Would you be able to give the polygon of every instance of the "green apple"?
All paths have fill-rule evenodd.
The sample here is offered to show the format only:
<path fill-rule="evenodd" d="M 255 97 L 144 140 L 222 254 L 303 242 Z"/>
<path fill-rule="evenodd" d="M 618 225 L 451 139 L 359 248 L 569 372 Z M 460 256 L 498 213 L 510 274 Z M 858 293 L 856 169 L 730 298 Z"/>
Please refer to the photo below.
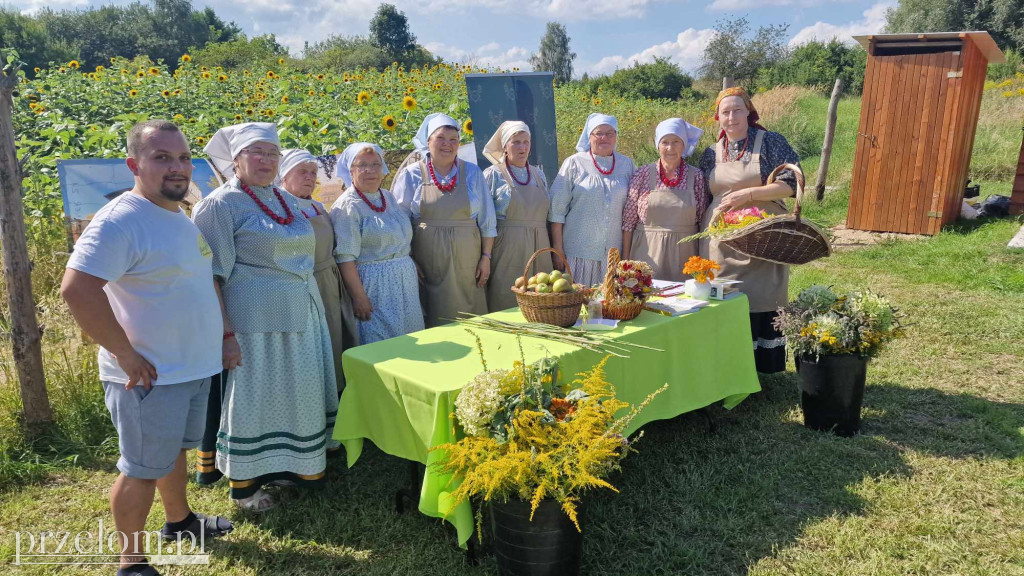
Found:
<path fill-rule="evenodd" d="M 550 273 L 550 279 L 552 283 L 553 283 L 562 278 L 563 276 L 562 272 L 558 270 L 555 270 Z"/>
<path fill-rule="evenodd" d="M 565 272 L 562 276 L 565 280 L 571 284 L 573 283 L 573 279 L 570 273 L 569 272 Z"/>
<path fill-rule="evenodd" d="M 537 276 L 535 275 L 529 278 L 527 282 L 527 285 L 537 284 L 538 283 Z"/>
<path fill-rule="evenodd" d="M 537 284 L 550 284 L 552 281 L 548 273 L 541 272 L 536 275 Z"/>
<path fill-rule="evenodd" d="M 552 286 L 553 291 L 557 293 L 572 292 L 572 285 L 563 278 L 555 280 Z"/>
<path fill-rule="evenodd" d="M 552 291 L 551 290 L 550 286 L 546 283 L 539 283 L 537 286 L 536 291 L 539 293 L 549 293 Z"/>

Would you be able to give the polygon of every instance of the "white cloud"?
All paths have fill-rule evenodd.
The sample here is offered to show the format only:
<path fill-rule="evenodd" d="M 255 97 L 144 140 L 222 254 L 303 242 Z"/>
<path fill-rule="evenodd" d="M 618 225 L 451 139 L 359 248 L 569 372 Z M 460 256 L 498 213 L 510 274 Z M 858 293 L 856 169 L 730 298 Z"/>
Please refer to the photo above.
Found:
<path fill-rule="evenodd" d="M 509 69 L 517 67 L 524 71 L 530 70 L 529 63 L 530 51 L 525 48 L 516 46 L 504 50 L 500 44 L 492 42 L 472 50 L 468 50 L 438 42 L 428 42 L 423 46 L 432 53 L 446 60 L 490 68 L 496 68 Z"/>
<path fill-rule="evenodd" d="M 604 57 L 595 64 L 583 68 L 591 74 L 609 74 L 620 68 L 631 66 L 635 62 L 644 63 L 651 62 L 657 57 L 668 58 L 685 70 L 692 71 L 699 65 L 705 48 L 715 34 L 714 29 L 699 29 L 690 28 L 678 34 L 675 40 L 654 45 L 627 57 L 616 55 Z"/>
<path fill-rule="evenodd" d="M 827 41 L 836 38 L 843 42 L 854 43 L 853 36 L 858 35 L 874 34 L 880 32 L 885 27 L 887 10 L 895 6 L 895 2 L 891 0 L 882 0 L 864 11 L 861 19 L 837 25 L 819 21 L 798 31 L 789 42 L 790 47 L 816 40 Z"/>
<path fill-rule="evenodd" d="M 577 0 L 428 0 L 424 2 L 411 3 L 407 9 L 411 11 L 462 11 L 468 8 L 486 8 L 495 13 L 514 13 L 546 18 L 553 18 L 569 21 L 615 19 L 631 18 L 636 19 L 646 16 L 646 7 L 657 2 L 672 2 L 683 3 L 678 0 L 591 0 L 584 2 Z"/>
<path fill-rule="evenodd" d="M 89 4 L 89 0 L 28 0 L 21 3 L 24 6 L 20 10 L 22 14 L 29 15 L 33 15 L 43 8 L 50 8 L 56 11 L 68 9 L 73 9 L 85 7 Z"/>

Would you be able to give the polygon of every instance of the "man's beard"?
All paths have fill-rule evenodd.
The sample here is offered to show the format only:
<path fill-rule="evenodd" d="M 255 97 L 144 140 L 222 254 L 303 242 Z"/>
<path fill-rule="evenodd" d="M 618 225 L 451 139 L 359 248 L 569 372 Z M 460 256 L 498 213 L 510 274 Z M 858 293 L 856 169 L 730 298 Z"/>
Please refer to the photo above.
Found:
<path fill-rule="evenodd" d="M 169 183 L 165 181 L 160 191 L 162 196 L 172 201 L 179 202 L 183 200 L 188 193 L 190 182 L 185 180 L 181 189 L 180 190 L 173 187 L 176 183 Z"/>

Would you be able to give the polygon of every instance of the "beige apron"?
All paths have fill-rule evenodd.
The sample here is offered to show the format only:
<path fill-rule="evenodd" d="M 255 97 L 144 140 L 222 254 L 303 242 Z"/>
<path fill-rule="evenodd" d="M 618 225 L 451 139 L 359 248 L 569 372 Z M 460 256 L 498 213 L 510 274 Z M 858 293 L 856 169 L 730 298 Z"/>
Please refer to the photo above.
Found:
<path fill-rule="evenodd" d="M 772 312 L 787 302 L 788 294 L 789 267 L 758 259 L 750 258 L 713 240 L 701 240 L 701 251 L 723 266 L 717 278 L 743 280 L 739 288 L 749 299 L 751 313 Z M 712 202 L 705 213 L 702 229 L 708 226 L 714 211 L 728 194 L 763 185 L 760 170 L 760 156 L 765 131 L 758 131 L 750 153 L 738 161 L 724 162 L 718 160 L 709 177 L 709 190 L 712 195 Z M 755 202 L 754 205 L 771 214 L 786 213 L 786 207 L 781 201 Z M 724 140 L 720 138 L 715 148 L 716 159 L 722 158 Z"/>
<path fill-rule="evenodd" d="M 550 246 L 546 225 L 549 201 L 546 189 L 538 184 L 540 177 L 536 170 L 531 170 L 531 182 L 526 186 L 517 185 L 504 168 L 499 167 L 511 190 L 511 199 L 504 219 L 498 220 L 497 235 L 492 253 L 491 275 L 487 288 L 488 311 L 492 312 L 517 307 L 517 301 L 510 289 L 522 274 L 526 264 L 535 251 Z M 551 272 L 553 268 L 550 253 L 544 253 L 537 257 L 531 273 Z"/>
<path fill-rule="evenodd" d="M 309 218 L 314 230 L 316 241 L 315 254 L 314 277 L 323 302 L 332 345 L 333 359 L 339 392 L 344 388 L 344 375 L 342 369 L 342 351 L 358 345 L 358 330 L 351 300 L 345 288 L 333 254 L 335 242 L 333 227 L 327 214 L 322 212 L 317 216 Z"/>
<path fill-rule="evenodd" d="M 412 257 L 420 266 L 425 279 L 422 292 L 426 327 L 435 327 L 455 318 L 458 312 L 487 314 L 486 290 L 476 285 L 476 270 L 481 254 L 481 237 L 476 220 L 471 217 L 471 208 L 463 164 L 459 163 L 457 186 L 449 193 L 443 193 L 434 185 L 424 162 L 420 161 L 422 188 L 419 217 L 415 222 L 412 244 Z"/>
<path fill-rule="evenodd" d="M 647 224 L 640 222 L 634 230 L 631 243 L 630 259 L 645 261 L 651 265 L 656 279 L 679 282 L 686 280 L 682 272 L 682 267 L 689 258 L 697 253 L 696 243 L 677 244 L 680 239 L 698 233 L 694 187 L 696 169 L 687 166 L 685 184 L 677 189 L 664 187 L 659 176 L 658 161 L 649 166 L 649 192 L 646 216 Z"/>

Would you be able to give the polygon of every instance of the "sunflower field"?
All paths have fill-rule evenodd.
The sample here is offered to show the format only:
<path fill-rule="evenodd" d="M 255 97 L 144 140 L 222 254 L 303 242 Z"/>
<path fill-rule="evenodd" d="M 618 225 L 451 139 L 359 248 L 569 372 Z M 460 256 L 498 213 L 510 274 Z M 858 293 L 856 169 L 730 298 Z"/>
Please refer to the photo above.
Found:
<path fill-rule="evenodd" d="M 30 155 L 24 182 L 28 217 L 60 220 L 61 206 L 56 160 L 101 157 L 124 157 L 124 140 L 131 125 L 147 118 L 168 118 L 179 124 L 197 157 L 203 157 L 202 148 L 219 127 L 246 121 L 276 122 L 283 147 L 301 147 L 319 155 L 335 152 L 356 141 L 375 142 L 387 150 L 409 149 L 416 129 L 427 114 L 442 111 L 463 123 L 463 143 L 473 140 L 464 74 L 508 72 L 447 63 L 407 70 L 396 63 L 381 71 L 360 68 L 339 74 L 299 71 L 282 58 L 276 65 L 230 70 L 195 65 L 189 55 L 182 55 L 174 69 L 143 57 L 130 60 L 115 57 L 108 65 L 85 71 L 76 60 L 48 70 L 35 70 L 35 79 L 25 80 L 15 101 L 14 118 L 19 156 Z M 567 85 L 555 89 L 561 158 L 570 155 L 587 114 L 599 110 L 620 117 L 621 152 L 654 158 L 653 127 L 663 118 L 683 114 L 679 102 L 659 101 L 638 102 L 592 96 L 575 86 Z"/>

